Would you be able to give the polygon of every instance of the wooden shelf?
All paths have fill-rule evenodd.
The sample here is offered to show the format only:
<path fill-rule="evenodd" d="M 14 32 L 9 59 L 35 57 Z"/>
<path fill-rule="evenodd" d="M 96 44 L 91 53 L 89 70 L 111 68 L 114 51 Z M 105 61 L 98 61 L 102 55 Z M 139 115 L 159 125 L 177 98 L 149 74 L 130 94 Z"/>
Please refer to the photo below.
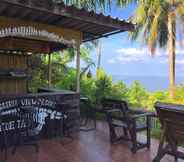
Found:
<path fill-rule="evenodd" d="M 28 78 L 28 76 L 0 76 L 0 79 L 24 79 Z"/>

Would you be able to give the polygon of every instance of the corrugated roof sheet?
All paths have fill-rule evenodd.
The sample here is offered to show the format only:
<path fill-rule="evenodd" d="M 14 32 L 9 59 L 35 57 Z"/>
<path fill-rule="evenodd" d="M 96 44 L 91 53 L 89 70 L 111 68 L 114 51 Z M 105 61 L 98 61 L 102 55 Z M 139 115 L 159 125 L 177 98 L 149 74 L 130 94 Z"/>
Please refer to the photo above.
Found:
<path fill-rule="evenodd" d="M 83 42 L 84 42 L 111 35 L 112 34 L 132 30 L 134 29 L 134 25 L 124 20 L 121 20 L 117 18 L 113 18 L 110 16 L 106 16 L 102 14 L 98 14 L 93 11 L 88 11 L 84 9 L 79 9 L 74 6 L 68 6 L 63 3 L 55 3 L 50 0 L 0 0 L 0 15 L 3 16 L 19 18 L 20 19 L 34 21 L 51 25 L 60 26 L 76 30 L 83 32 Z"/>

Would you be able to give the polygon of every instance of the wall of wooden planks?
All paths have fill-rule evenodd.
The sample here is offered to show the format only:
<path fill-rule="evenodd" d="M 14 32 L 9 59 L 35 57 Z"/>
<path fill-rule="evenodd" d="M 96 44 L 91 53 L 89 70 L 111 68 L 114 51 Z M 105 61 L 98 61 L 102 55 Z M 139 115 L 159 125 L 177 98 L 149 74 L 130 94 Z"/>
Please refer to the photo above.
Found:
<path fill-rule="evenodd" d="M 0 95 L 17 94 L 22 94 L 27 93 L 27 82 L 26 77 L 14 77 L 8 76 L 8 77 L 1 75 L 0 78 Z M 14 71 L 18 70 L 27 71 L 27 57 L 29 56 L 24 55 L 6 54 L 0 54 L 0 71 Z"/>

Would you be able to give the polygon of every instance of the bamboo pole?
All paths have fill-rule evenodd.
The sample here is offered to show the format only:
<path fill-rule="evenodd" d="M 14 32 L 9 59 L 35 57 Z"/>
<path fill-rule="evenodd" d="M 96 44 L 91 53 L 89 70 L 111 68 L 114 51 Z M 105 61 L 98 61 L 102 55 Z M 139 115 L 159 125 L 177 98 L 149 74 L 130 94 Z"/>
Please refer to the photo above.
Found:
<path fill-rule="evenodd" d="M 79 93 L 80 93 L 80 44 L 78 44 L 76 51 L 76 92 Z"/>
<path fill-rule="evenodd" d="M 49 53 L 48 56 L 48 88 L 50 88 L 52 83 L 50 82 L 52 82 L 51 79 L 52 79 L 51 76 L 52 70 L 51 61 L 52 57 L 51 59 L 51 53 Z"/>
<path fill-rule="evenodd" d="M 29 92 L 29 77 L 28 79 L 29 71 L 29 57 L 30 56 L 26 55 L 26 89 L 28 94 Z"/>
<path fill-rule="evenodd" d="M 101 61 L 102 47 L 101 41 L 99 41 L 97 47 L 97 70 L 99 70 L 100 69 Z"/>

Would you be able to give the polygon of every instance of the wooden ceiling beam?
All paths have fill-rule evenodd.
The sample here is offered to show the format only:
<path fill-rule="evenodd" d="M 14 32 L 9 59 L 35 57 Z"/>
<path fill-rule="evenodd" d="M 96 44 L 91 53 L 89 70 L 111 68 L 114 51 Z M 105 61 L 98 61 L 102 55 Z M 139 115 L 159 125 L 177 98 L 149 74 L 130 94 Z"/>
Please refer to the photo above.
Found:
<path fill-rule="evenodd" d="M 107 28 L 103 28 L 103 27 L 98 28 L 94 26 L 90 26 L 90 25 L 87 27 L 81 28 L 82 31 L 89 32 L 93 33 L 97 35 L 104 34 L 102 33 L 112 31 L 116 30 L 117 29 L 113 29 L 109 28 L 111 29 Z"/>
<path fill-rule="evenodd" d="M 63 20 L 58 22 L 60 26 L 61 25 L 66 26 L 72 22 L 74 21 L 71 19 L 65 19 Z"/>
<path fill-rule="evenodd" d="M 104 28 L 101 28 L 97 29 L 91 29 L 90 32 L 98 34 L 102 34 L 112 32 L 117 30 L 115 29 L 108 29 Z M 87 31 L 87 30 L 86 29 L 86 31 Z"/>
<path fill-rule="evenodd" d="M 49 17 L 47 20 L 48 22 L 52 24 L 57 25 L 58 22 L 63 20 L 63 17 L 58 17 L 52 18 L 54 17 Z"/>
<path fill-rule="evenodd" d="M 30 16 L 31 14 L 30 10 L 25 10 L 27 11 L 22 12 L 20 16 L 20 18 L 24 19 L 26 17 Z"/>
<path fill-rule="evenodd" d="M 118 30 L 120 31 L 116 31 L 105 34 L 98 36 L 93 37 L 84 39 L 83 42 L 84 43 L 90 41 L 96 40 L 102 38 L 106 38 L 112 35 L 114 35 L 122 32 L 124 31 Z"/>
<path fill-rule="evenodd" d="M 4 5 L 2 5 L 4 6 L 0 5 L 0 14 L 2 14 L 6 11 L 7 11 L 8 6 Z"/>
<path fill-rule="evenodd" d="M 11 7 L 13 8 L 6 8 L 8 9 L 4 12 L 7 13 L 8 13 L 9 16 L 13 17 L 17 15 L 17 13 L 18 13 L 20 12 L 16 9 L 18 8 Z"/>

